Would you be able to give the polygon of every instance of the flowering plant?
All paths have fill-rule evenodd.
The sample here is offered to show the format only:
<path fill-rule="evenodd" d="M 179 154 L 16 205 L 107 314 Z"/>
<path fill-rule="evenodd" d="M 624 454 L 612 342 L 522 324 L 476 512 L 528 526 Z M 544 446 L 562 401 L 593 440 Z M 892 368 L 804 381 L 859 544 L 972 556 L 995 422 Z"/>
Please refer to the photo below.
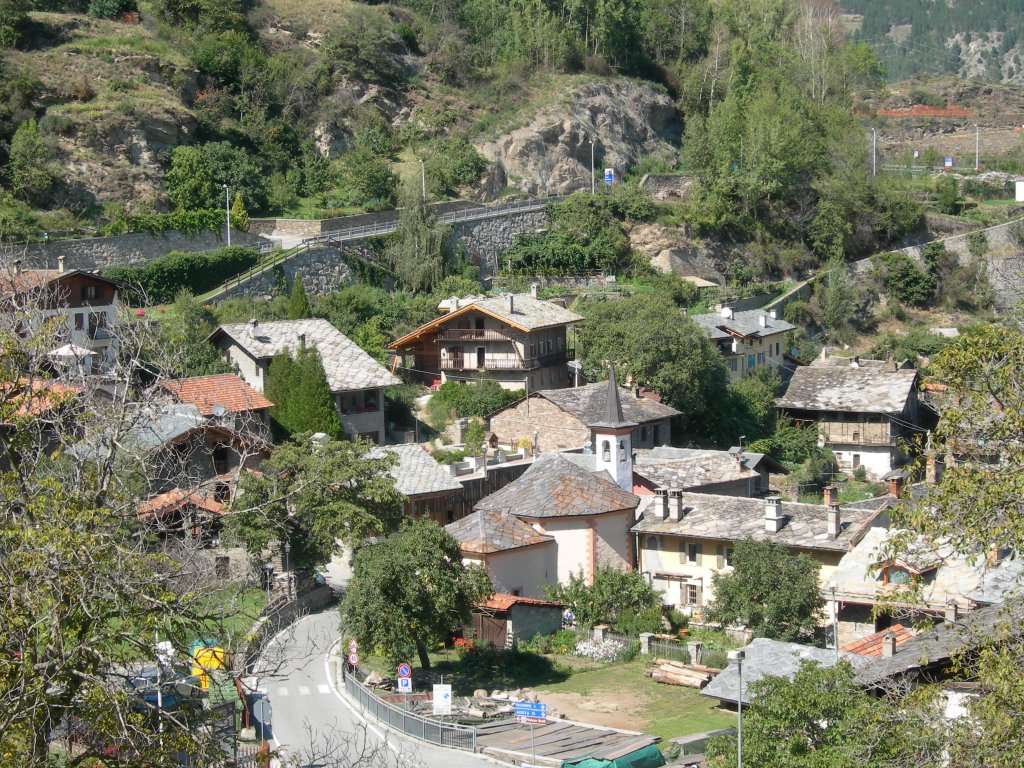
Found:
<path fill-rule="evenodd" d="M 577 643 L 574 655 L 600 662 L 610 662 L 619 659 L 627 648 L 620 643 L 609 639 L 601 641 L 590 639 L 584 639 Z"/>

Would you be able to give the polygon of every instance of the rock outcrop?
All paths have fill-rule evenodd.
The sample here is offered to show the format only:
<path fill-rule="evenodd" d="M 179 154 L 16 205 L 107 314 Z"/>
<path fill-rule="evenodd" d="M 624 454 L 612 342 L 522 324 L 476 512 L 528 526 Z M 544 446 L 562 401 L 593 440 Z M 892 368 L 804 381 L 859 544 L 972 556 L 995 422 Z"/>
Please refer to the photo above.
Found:
<path fill-rule="evenodd" d="M 725 283 L 723 259 L 701 242 L 690 239 L 684 228 L 671 228 L 658 224 L 635 224 L 629 230 L 630 245 L 633 249 L 649 257 L 652 267 L 665 274 L 676 274 L 682 276 L 695 276 L 721 285 Z"/>
<path fill-rule="evenodd" d="M 594 144 L 594 163 L 597 170 L 611 166 L 621 175 L 645 156 L 666 157 L 673 155 L 680 139 L 681 123 L 672 100 L 665 92 L 647 84 L 623 78 L 615 80 L 582 83 L 570 88 L 558 102 L 539 111 L 526 125 L 490 142 L 478 144 L 480 152 L 492 162 L 490 177 L 484 186 L 489 195 L 510 185 L 531 195 L 563 194 L 590 187 L 591 140 Z"/>

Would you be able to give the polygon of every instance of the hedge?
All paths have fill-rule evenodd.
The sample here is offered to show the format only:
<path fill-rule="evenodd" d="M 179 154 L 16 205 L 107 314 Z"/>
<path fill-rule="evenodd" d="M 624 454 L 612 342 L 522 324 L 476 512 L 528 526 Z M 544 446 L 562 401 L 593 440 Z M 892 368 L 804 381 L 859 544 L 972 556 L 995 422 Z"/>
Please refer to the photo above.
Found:
<path fill-rule="evenodd" d="M 113 220 L 98 232 L 103 236 L 110 236 L 141 232 L 153 234 L 177 230 L 192 234 L 205 230 L 216 232 L 222 231 L 225 225 L 226 212 L 222 209 L 215 210 L 181 210 L 168 213 L 147 213 L 116 216 Z"/>
<path fill-rule="evenodd" d="M 259 254 L 256 250 L 237 246 L 230 246 L 211 251 L 194 253 L 171 252 L 142 266 L 113 267 L 103 271 L 103 276 L 121 283 L 125 288 L 126 297 L 129 302 L 136 305 L 146 303 L 158 304 L 171 302 L 181 290 L 186 289 L 197 295 L 207 292 L 234 276 L 249 269 L 259 261 Z"/>

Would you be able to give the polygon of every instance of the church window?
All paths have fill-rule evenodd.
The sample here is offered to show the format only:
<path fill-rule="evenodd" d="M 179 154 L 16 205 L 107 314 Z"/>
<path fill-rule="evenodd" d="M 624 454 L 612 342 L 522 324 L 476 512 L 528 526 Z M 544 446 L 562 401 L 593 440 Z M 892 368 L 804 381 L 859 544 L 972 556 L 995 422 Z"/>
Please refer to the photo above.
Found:
<path fill-rule="evenodd" d="M 620 441 L 618 451 L 618 458 L 619 462 L 626 462 L 626 449 L 624 441 Z"/>
<path fill-rule="evenodd" d="M 605 463 L 610 461 L 610 445 L 609 441 L 605 440 L 602 444 L 602 459 Z"/>

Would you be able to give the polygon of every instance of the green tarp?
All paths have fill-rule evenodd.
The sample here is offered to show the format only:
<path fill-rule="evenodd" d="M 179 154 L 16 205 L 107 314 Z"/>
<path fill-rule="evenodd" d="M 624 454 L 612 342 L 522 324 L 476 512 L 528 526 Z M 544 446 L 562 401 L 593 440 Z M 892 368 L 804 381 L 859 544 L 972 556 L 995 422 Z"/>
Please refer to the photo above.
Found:
<path fill-rule="evenodd" d="M 626 755 L 612 759 L 605 759 L 588 757 L 578 759 L 574 761 L 563 761 L 560 768 L 660 768 L 666 764 L 666 760 L 657 745 L 650 744 Z"/>

